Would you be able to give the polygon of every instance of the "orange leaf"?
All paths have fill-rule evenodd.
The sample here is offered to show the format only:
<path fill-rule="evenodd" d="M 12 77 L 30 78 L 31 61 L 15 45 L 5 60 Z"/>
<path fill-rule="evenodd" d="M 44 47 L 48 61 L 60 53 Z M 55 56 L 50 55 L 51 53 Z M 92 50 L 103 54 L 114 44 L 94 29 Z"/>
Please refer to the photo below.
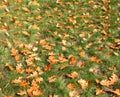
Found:
<path fill-rule="evenodd" d="M 11 96 L 6 96 L 6 95 L 3 97 L 13 97 Z"/>
<path fill-rule="evenodd" d="M 20 82 L 20 84 L 18 84 L 22 87 L 24 87 L 28 86 L 28 82 L 26 80 L 22 80 L 24 81 Z"/>
<path fill-rule="evenodd" d="M 74 71 L 75 72 L 70 73 L 72 74 L 67 74 L 67 77 L 74 79 L 75 78 L 78 76 L 78 73 Z"/>
<path fill-rule="evenodd" d="M 11 56 L 15 56 L 19 53 L 18 52 L 16 49 L 12 48 L 11 52 Z"/>
<path fill-rule="evenodd" d="M 15 58 L 16 61 L 19 61 L 20 60 L 20 56 L 18 55 L 16 55 Z"/>
<path fill-rule="evenodd" d="M 29 68 L 25 70 L 25 72 L 30 73 L 32 73 L 34 70 L 30 68 Z"/>
<path fill-rule="evenodd" d="M 76 58 L 75 57 L 71 55 L 70 57 L 69 55 L 69 64 L 71 65 L 75 65 L 76 61 Z"/>
<path fill-rule="evenodd" d="M 108 4 L 110 0 L 102 0 L 103 2 L 103 4 Z"/>
<path fill-rule="evenodd" d="M 99 88 L 97 88 L 96 91 L 96 95 L 99 95 L 103 93 L 103 90 Z"/>
<path fill-rule="evenodd" d="M 75 89 L 75 85 L 71 83 L 70 82 L 67 86 L 69 89 L 74 90 Z"/>

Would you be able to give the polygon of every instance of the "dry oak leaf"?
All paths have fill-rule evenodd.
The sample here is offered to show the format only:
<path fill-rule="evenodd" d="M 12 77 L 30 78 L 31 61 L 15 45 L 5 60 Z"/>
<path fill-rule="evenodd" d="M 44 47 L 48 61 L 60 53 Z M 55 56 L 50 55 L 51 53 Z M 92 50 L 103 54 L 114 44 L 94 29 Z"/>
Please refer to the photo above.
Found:
<path fill-rule="evenodd" d="M 76 62 L 76 58 L 74 56 L 70 55 L 71 56 L 68 56 L 70 66 L 71 65 L 75 65 Z"/>
<path fill-rule="evenodd" d="M 25 92 L 27 91 L 19 91 L 21 92 L 17 93 L 17 95 L 22 96 L 28 93 Z"/>
<path fill-rule="evenodd" d="M 116 89 L 114 90 L 107 88 L 106 91 L 113 93 L 117 95 L 120 95 L 120 89 Z"/>
<path fill-rule="evenodd" d="M 31 36 L 29 35 L 31 34 L 25 31 L 21 31 L 23 32 L 21 33 L 27 37 Z"/>
<path fill-rule="evenodd" d="M 6 95 L 3 97 L 13 97 L 11 96 L 6 96 Z"/>
<path fill-rule="evenodd" d="M 28 73 L 32 73 L 34 70 L 30 68 L 28 68 L 24 70 L 26 71 L 24 72 Z"/>
<path fill-rule="evenodd" d="M 17 78 L 19 79 L 12 80 L 12 82 L 10 83 L 17 84 L 18 84 L 22 82 L 22 77 Z"/>
<path fill-rule="evenodd" d="M 21 80 L 23 81 L 18 84 L 22 87 L 24 87 L 28 86 L 29 83 L 25 80 Z"/>
<path fill-rule="evenodd" d="M 26 7 L 22 7 L 22 10 L 26 12 L 30 12 L 30 10 Z"/>
<path fill-rule="evenodd" d="M 106 80 L 101 80 L 100 83 L 101 85 L 109 87 L 108 86 L 115 84 L 118 80 L 118 76 L 117 75 L 113 73 L 111 77 L 110 76 L 109 80 L 104 79 Z"/>
<path fill-rule="evenodd" d="M 15 56 L 15 60 L 18 61 L 20 60 L 20 58 L 19 54 Z"/>
<path fill-rule="evenodd" d="M 67 74 L 66 76 L 73 79 L 77 77 L 78 75 L 79 74 L 75 71 L 70 74 Z"/>
<path fill-rule="evenodd" d="M 80 95 L 78 91 L 74 90 L 69 92 L 69 97 L 80 97 Z"/>
<path fill-rule="evenodd" d="M 41 96 L 43 94 L 40 90 L 40 88 L 36 81 L 34 79 L 31 84 L 31 87 L 28 89 L 27 90 L 28 95 L 31 97 L 37 96 Z"/>
<path fill-rule="evenodd" d="M 64 56 L 62 53 L 58 58 L 59 62 L 67 62 L 68 61 Z"/>
<path fill-rule="evenodd" d="M 74 90 L 75 90 L 75 85 L 71 83 L 70 82 L 67 86 L 69 89 Z"/>
<path fill-rule="evenodd" d="M 21 64 L 17 64 L 15 71 L 19 73 L 23 73 L 24 72 L 23 67 L 23 65 Z"/>
<path fill-rule="evenodd" d="M 18 50 L 17 50 L 14 48 L 12 48 L 11 51 L 11 56 L 16 56 L 18 54 Z"/>
<path fill-rule="evenodd" d="M 56 78 L 56 76 L 54 75 L 50 77 L 49 76 L 48 81 L 49 83 L 54 82 L 55 82 Z"/>
<path fill-rule="evenodd" d="M 97 88 L 96 91 L 96 95 L 99 95 L 103 93 L 103 90 L 99 88 Z"/>
<path fill-rule="evenodd" d="M 91 56 L 90 59 L 91 61 L 97 63 L 101 62 L 101 60 L 94 56 Z"/>
<path fill-rule="evenodd" d="M 57 95 L 49 95 L 49 97 L 60 97 Z"/>
<path fill-rule="evenodd" d="M 110 1 L 111 0 L 102 0 L 103 4 L 108 4 Z"/>
<path fill-rule="evenodd" d="M 14 70 L 13 66 L 9 65 L 11 64 L 6 63 L 5 66 L 6 67 L 10 70 L 13 71 Z"/>
<path fill-rule="evenodd" d="M 56 0 L 56 3 L 61 4 L 62 2 L 62 0 Z"/>
<path fill-rule="evenodd" d="M 78 84 L 80 84 L 82 89 L 83 89 L 87 88 L 90 84 L 90 81 L 87 81 L 83 79 L 79 79 L 78 82 Z"/>

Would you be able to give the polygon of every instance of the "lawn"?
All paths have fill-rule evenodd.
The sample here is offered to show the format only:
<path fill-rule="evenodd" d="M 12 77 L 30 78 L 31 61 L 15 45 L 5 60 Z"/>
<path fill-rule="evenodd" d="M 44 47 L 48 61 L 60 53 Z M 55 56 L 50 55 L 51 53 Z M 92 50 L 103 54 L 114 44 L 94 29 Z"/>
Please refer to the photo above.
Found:
<path fill-rule="evenodd" d="M 119 0 L 0 0 L 0 97 L 120 97 L 120 25 L 120 4 Z"/>

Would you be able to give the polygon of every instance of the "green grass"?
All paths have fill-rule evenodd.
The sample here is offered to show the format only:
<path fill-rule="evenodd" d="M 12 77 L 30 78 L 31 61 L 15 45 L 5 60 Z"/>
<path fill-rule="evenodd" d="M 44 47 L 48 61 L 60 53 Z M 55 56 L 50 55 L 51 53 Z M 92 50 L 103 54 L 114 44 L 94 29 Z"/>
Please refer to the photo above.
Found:
<path fill-rule="evenodd" d="M 44 81 L 37 83 L 44 95 L 34 97 L 49 97 L 49 95 L 58 95 L 58 97 L 73 97 L 73 96 L 68 95 L 73 91 L 66 86 L 70 83 L 74 85 L 79 96 L 74 95 L 74 97 L 111 97 L 115 95 L 120 97 L 114 93 L 108 92 L 107 93 L 106 88 L 109 88 L 113 90 L 120 89 L 120 78 L 117 82 L 111 86 L 106 87 L 96 83 L 95 81 L 96 79 L 103 80 L 105 75 L 108 79 L 114 72 L 119 77 L 120 75 L 120 42 L 115 42 L 115 40 L 120 39 L 119 29 L 120 18 L 119 9 L 119 0 L 112 0 L 107 4 L 103 4 L 102 0 L 93 0 L 94 4 L 90 4 L 90 0 L 62 0 L 62 4 L 57 4 L 55 0 L 34 0 L 38 2 L 34 2 L 31 0 L 22 0 L 22 2 L 18 3 L 17 0 L 8 0 L 6 3 L 6 0 L 2 0 L 0 7 L 0 97 L 7 97 L 4 95 L 10 95 L 13 97 L 28 97 L 28 93 L 23 96 L 19 96 L 16 94 L 23 90 L 26 91 L 31 87 L 31 83 L 36 79 L 36 77 L 28 78 L 33 73 L 26 73 L 25 70 L 30 68 L 37 72 L 43 72 L 42 74 L 38 74 L 37 77 L 42 77 Z M 53 64 L 50 70 L 45 71 L 44 68 L 50 64 L 52 64 L 48 62 L 48 53 L 52 53 L 53 51 L 55 59 L 59 58 L 62 53 L 67 60 L 67 62 L 61 62 L 59 61 Z M 10 83 L 17 78 L 21 77 L 29 83 L 26 87 L 22 87 L 18 84 Z M 81 85 L 77 83 L 79 79 L 90 81 L 90 85 L 86 89 L 82 89 Z M 13 48 L 17 51 L 20 58 L 17 62 L 14 57 L 11 54 L 11 50 Z M 79 74 L 76 78 L 72 79 L 66 76 L 66 75 L 75 71 Z M 77 62 L 73 65 L 70 65 L 70 61 L 69 56 L 73 55 Z M 16 70 L 18 64 L 22 64 L 22 68 L 23 72 L 19 73 Z M 96 88 L 100 88 L 104 91 L 101 95 L 96 95 Z M 83 68 L 76 65 L 78 61 L 85 62 L 85 66 Z M 48 79 L 55 74 L 56 78 L 54 82 L 50 83 Z M 31 62 L 36 65 L 34 66 L 26 62 L 31 56 L 34 58 Z M 94 56 L 98 59 L 95 60 L 101 60 L 101 62 L 90 61 L 90 57 Z M 6 63 L 10 64 L 14 70 L 12 70 L 6 66 Z M 29 54 L 23 54 L 22 51 L 27 49 Z M 83 51 L 85 52 L 85 56 L 80 56 L 79 53 Z M 95 72 L 91 73 L 90 68 L 95 69 Z M 27 31 L 29 35 L 23 34 L 23 31 Z M 41 45 L 40 42 L 42 40 L 47 41 Z M 61 66 L 67 66 L 61 70 Z M 37 71 L 38 67 L 40 67 L 41 71 Z M 114 49 L 109 48 L 112 44 Z M 52 47 L 48 51 L 48 46 Z M 107 11 L 103 9 L 107 7 Z M 104 30 L 107 34 L 103 34 Z M 33 48 L 37 48 L 36 52 Z M 35 57 L 31 55 L 36 54 Z M 110 67 L 114 69 L 109 70 Z M 41 60 L 37 60 L 38 57 Z M 3 7 L 1 6 L 6 5 Z M 47 47 L 44 46 L 47 45 Z"/>

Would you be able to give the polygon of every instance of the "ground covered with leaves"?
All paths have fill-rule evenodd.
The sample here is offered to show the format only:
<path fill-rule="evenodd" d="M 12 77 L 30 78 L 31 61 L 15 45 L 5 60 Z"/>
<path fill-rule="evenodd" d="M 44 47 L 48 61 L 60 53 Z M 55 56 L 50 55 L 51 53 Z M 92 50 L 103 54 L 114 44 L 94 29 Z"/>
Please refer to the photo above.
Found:
<path fill-rule="evenodd" d="M 120 20 L 120 4 L 119 0 L 0 0 L 0 97 L 119 97 L 120 95 L 120 26 L 119 28 Z"/>

